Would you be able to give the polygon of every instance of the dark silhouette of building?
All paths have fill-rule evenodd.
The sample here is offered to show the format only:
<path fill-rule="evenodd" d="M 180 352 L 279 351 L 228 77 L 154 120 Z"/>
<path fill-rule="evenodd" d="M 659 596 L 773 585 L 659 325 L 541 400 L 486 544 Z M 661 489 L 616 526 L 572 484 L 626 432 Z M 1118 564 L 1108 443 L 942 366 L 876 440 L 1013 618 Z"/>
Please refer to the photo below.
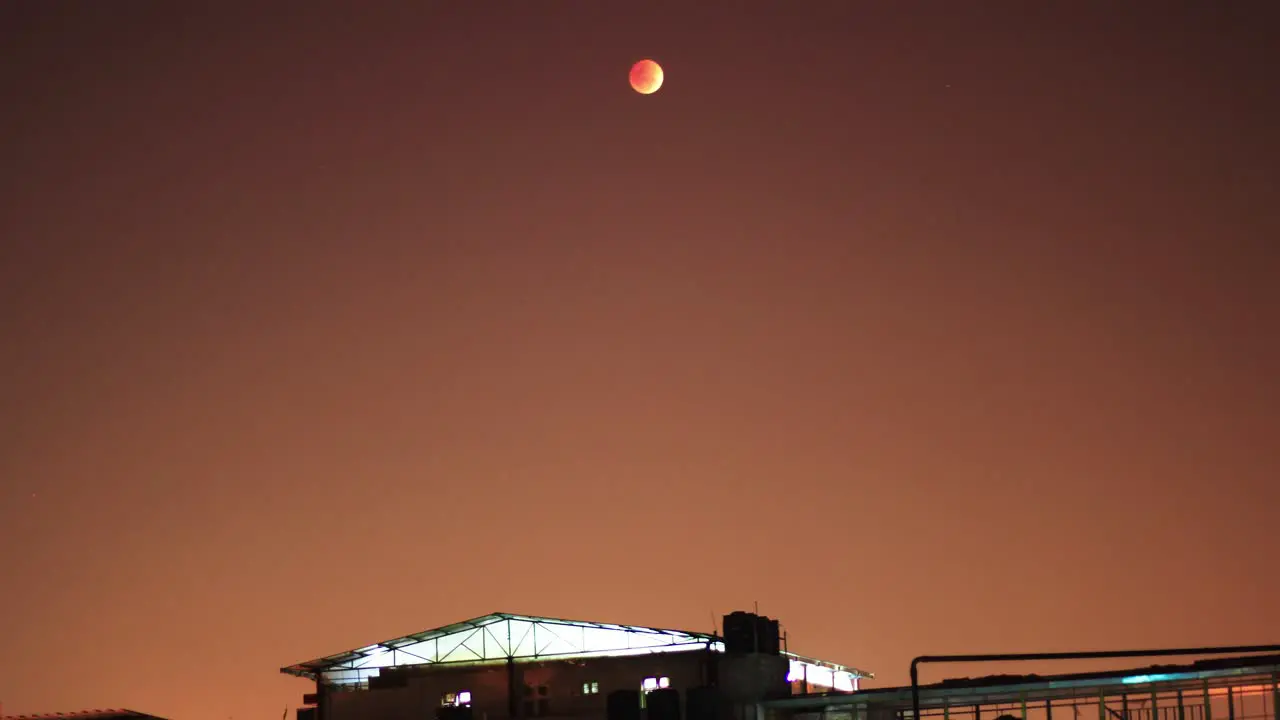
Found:
<path fill-rule="evenodd" d="M 733 715 L 733 710 L 760 700 L 818 691 L 839 693 L 855 691 L 867 672 L 789 653 L 780 638 L 779 622 L 750 613 L 734 613 L 724 618 L 724 637 L 715 634 L 497 613 L 282 668 L 281 672 L 314 680 L 315 692 L 306 694 L 297 720 L 525 720 L 559 718 L 602 720 L 722 720 Z"/>

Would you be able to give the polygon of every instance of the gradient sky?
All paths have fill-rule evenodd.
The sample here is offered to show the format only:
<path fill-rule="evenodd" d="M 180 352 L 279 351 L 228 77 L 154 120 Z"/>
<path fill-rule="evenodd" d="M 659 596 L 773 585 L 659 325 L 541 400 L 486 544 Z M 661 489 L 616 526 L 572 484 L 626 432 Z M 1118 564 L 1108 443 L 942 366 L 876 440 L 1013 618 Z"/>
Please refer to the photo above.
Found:
<path fill-rule="evenodd" d="M 1272 2 L 775 2 L 41 2 L 0 3 L 0 239 L 0 699 L 7 713 L 124 706 L 186 720 L 273 718 L 310 688 L 280 666 L 495 610 L 710 630 L 713 616 L 753 604 L 785 623 L 793 650 L 878 671 L 881 684 L 902 682 L 914 654 L 1276 642 L 1280 393 L 1280 151 Z M 628 89 L 629 65 L 646 56 L 665 65 L 665 87 L 647 98 Z"/>

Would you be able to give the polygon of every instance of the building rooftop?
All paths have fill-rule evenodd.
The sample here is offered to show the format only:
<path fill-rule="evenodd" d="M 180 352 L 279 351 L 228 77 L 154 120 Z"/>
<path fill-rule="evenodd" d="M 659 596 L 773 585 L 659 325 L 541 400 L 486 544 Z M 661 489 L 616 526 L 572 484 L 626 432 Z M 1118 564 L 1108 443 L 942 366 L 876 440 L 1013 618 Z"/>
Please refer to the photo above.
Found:
<path fill-rule="evenodd" d="M 151 720 L 164 720 L 155 716 L 127 709 L 96 709 L 90 710 L 22 715 L 8 715 L 0 716 L 0 720 L 57 720 L 61 719 L 82 720 L 114 720 L 118 719 Z"/>
<path fill-rule="evenodd" d="M 918 686 L 922 715 L 943 715 L 943 708 L 973 705 L 994 705 L 1025 702 L 1030 704 L 1086 702 L 1096 704 L 1099 697 L 1182 692 L 1212 696 L 1225 695 L 1228 688 L 1280 693 L 1280 655 L 1252 655 L 1199 661 L 1181 665 L 1157 665 L 1128 669 L 1049 675 L 997 675 L 974 678 L 955 678 Z M 766 701 L 766 706 L 798 710 L 856 706 L 879 707 L 908 711 L 913 707 L 911 686 L 870 689 L 843 695 L 818 694 Z"/>
<path fill-rule="evenodd" d="M 723 642 L 714 634 L 658 628 L 500 613 L 494 613 L 281 668 L 282 673 L 313 679 L 322 674 L 330 681 L 341 684 L 359 683 L 379 674 L 381 668 L 414 665 L 472 664 L 512 660 L 529 661 L 595 657 L 605 657 L 704 650 L 723 652 Z M 832 686 L 839 689 L 852 688 L 854 678 L 872 677 L 870 672 L 785 653 L 794 662 L 815 667 L 832 676 Z"/>

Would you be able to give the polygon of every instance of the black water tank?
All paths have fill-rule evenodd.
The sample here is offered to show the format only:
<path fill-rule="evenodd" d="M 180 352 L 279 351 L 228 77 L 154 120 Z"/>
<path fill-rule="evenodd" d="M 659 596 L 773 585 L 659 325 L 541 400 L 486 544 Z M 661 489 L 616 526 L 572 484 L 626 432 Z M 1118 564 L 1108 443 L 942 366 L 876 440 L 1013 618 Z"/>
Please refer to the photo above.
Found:
<path fill-rule="evenodd" d="M 640 698 L 640 690 L 633 690 L 624 689 L 611 692 L 607 695 L 607 720 L 640 720 L 641 715 Z"/>
<path fill-rule="evenodd" d="M 725 649 L 726 654 L 747 654 L 755 651 L 756 615 L 741 611 L 736 611 L 723 617 L 723 629 Z"/>
<path fill-rule="evenodd" d="M 778 655 L 780 651 L 780 626 L 777 620 L 761 616 L 756 618 L 755 627 L 757 652 L 770 655 Z"/>
<path fill-rule="evenodd" d="M 647 698 L 648 720 L 681 720 L 681 700 L 679 691 L 673 688 L 661 688 L 649 692 Z"/>
<path fill-rule="evenodd" d="M 720 714 L 720 703 L 717 689 L 712 687 L 696 687 L 689 689 L 686 693 L 685 714 L 686 720 L 719 720 Z"/>

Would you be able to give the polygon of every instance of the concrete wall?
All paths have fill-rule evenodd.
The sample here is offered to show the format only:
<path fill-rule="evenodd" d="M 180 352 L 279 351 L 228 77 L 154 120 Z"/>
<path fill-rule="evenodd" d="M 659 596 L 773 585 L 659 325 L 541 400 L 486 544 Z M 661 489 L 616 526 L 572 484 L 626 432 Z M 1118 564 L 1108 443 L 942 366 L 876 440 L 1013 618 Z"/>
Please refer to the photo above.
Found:
<path fill-rule="evenodd" d="M 549 718 L 604 719 L 608 692 L 621 689 L 640 689 L 646 677 L 669 677 L 671 687 L 684 691 L 704 684 L 708 653 L 701 651 L 673 653 L 515 664 L 517 688 L 521 688 L 516 718 L 524 716 L 525 700 L 531 700 L 535 719 Z M 329 694 L 329 708 L 323 720 L 433 720 L 445 694 L 469 690 L 475 720 L 509 720 L 508 667 L 501 665 L 458 667 L 425 667 L 409 676 L 402 687 L 336 692 Z M 599 694 L 583 694 L 583 684 L 599 683 Z M 545 698 L 548 715 L 538 715 L 538 701 Z M 539 687 L 546 687 L 546 696 L 539 695 Z M 523 694 L 526 685 L 532 690 L 530 695 Z"/>

